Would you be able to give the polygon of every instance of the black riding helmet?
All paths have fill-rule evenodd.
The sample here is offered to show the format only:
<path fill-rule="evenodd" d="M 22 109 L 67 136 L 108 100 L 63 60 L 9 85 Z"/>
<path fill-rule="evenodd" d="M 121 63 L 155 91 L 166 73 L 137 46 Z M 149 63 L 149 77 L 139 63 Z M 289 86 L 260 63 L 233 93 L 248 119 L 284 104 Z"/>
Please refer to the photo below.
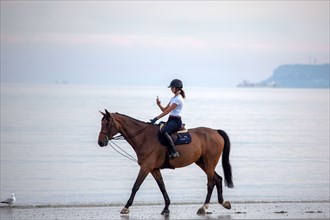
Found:
<path fill-rule="evenodd" d="M 183 84 L 181 80 L 177 79 L 174 79 L 174 81 L 173 79 L 168 87 L 169 88 L 176 87 L 174 88 L 182 89 L 183 88 Z"/>

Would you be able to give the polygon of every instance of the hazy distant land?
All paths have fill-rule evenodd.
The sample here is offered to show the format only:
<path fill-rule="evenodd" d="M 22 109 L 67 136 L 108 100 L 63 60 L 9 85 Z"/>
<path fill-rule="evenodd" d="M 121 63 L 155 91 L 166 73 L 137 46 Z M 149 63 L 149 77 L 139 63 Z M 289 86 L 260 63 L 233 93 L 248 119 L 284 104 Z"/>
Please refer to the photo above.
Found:
<path fill-rule="evenodd" d="M 329 82 L 330 68 L 330 64 L 288 64 L 284 65 L 281 65 L 274 70 L 272 75 L 268 78 L 257 83 L 251 83 L 245 80 L 237 86 L 239 87 L 270 87 L 293 88 L 330 88 Z"/>

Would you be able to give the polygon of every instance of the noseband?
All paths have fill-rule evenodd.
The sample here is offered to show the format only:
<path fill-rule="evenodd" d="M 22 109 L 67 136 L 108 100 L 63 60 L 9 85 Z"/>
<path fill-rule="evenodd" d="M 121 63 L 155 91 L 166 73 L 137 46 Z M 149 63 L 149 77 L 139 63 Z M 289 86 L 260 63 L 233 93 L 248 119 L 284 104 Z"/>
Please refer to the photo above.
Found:
<path fill-rule="evenodd" d="M 107 142 L 109 142 L 109 137 L 107 133 L 103 132 L 98 132 L 101 134 L 105 136 Z"/>

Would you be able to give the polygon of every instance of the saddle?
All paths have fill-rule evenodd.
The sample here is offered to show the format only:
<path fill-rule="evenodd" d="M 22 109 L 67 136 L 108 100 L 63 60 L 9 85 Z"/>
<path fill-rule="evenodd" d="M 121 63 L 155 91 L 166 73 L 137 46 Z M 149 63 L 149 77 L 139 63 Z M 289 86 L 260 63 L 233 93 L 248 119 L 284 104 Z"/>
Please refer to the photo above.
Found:
<path fill-rule="evenodd" d="M 181 128 L 176 132 L 170 135 L 172 139 L 174 144 L 176 145 L 189 144 L 191 141 L 191 136 L 188 130 L 188 129 L 185 128 L 185 124 L 183 124 Z M 157 135 L 159 140 L 161 144 L 166 146 L 166 143 L 164 139 L 163 141 L 163 137 L 162 137 L 160 132 L 163 127 L 164 125 L 165 127 L 165 122 L 160 122 L 159 125 L 159 130 L 158 135 Z"/>

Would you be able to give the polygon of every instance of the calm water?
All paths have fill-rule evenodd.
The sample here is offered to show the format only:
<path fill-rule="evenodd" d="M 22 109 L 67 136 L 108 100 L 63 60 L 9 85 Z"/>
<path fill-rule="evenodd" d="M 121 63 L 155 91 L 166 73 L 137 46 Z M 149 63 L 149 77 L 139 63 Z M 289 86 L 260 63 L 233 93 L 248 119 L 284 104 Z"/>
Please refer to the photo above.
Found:
<path fill-rule="evenodd" d="M 123 113 L 146 121 L 158 114 L 159 110 L 155 103 L 157 94 L 164 104 L 170 99 L 172 93 L 166 88 L 53 85 L 1 85 L 1 199 L 6 198 L 14 191 L 19 204 L 106 204 L 124 204 L 127 200 L 139 169 L 137 164 L 122 157 L 109 147 L 103 148 L 98 147 L 97 142 L 101 116 L 98 111 L 106 108 L 110 111 Z M 235 189 L 224 188 L 224 199 L 232 201 L 310 201 L 329 200 L 329 90 L 263 89 L 186 88 L 187 97 L 184 113 L 184 121 L 187 127 L 206 126 L 225 130 L 231 139 L 232 144 L 231 159 L 233 170 Z M 195 164 L 185 168 L 161 171 L 172 202 L 178 203 L 204 202 L 206 194 L 206 176 Z M 162 203 L 163 199 L 156 183 L 150 175 L 143 184 L 136 197 L 135 203 Z M 130 146 L 123 140 L 116 143 L 135 156 Z M 217 170 L 222 176 L 222 168 L 219 163 Z M 215 190 L 211 202 L 216 202 Z"/>

